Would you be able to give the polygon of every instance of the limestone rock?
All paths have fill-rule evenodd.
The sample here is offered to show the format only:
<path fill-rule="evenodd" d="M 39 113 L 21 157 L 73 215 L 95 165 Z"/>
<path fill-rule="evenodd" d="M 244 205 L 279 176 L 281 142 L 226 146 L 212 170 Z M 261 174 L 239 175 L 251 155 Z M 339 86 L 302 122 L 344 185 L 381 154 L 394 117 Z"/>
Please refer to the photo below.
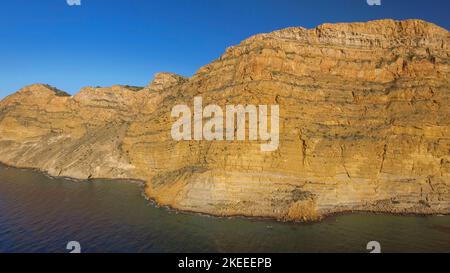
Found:
<path fill-rule="evenodd" d="M 0 102 L 0 161 L 14 166 L 39 168 L 52 174 L 84 178 L 134 178 L 146 181 L 146 194 L 158 202 L 178 209 L 222 215 L 263 216 L 286 220 L 313 220 L 330 213 L 362 210 L 401 213 L 450 213 L 450 35 L 447 30 L 420 20 L 380 20 L 364 23 L 325 24 L 313 29 L 295 27 L 253 36 L 236 46 L 231 47 L 217 60 L 199 69 L 193 77 L 187 79 L 173 74 L 157 74 L 150 86 L 138 90 L 119 86 L 108 88 L 85 88 L 73 98 L 46 86 L 27 87 Z M 280 146 L 275 152 L 260 152 L 259 141 L 174 141 L 169 133 L 174 120 L 170 115 L 172 107 L 178 104 L 190 104 L 195 96 L 202 96 L 204 104 L 278 104 L 280 108 Z"/>
<path fill-rule="evenodd" d="M 182 83 L 186 81 L 186 80 L 187 79 L 182 76 L 172 73 L 163 72 L 155 74 L 154 79 L 149 85 L 149 89 L 155 91 L 160 91 L 174 86 Z"/>

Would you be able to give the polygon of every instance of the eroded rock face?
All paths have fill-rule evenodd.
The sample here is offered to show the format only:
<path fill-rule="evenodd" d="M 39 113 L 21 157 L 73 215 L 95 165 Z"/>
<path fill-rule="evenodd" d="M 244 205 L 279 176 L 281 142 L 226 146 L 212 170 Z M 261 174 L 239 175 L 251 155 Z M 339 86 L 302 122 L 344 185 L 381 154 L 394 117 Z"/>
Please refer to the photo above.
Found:
<path fill-rule="evenodd" d="M 166 72 L 156 73 L 153 80 L 148 87 L 150 90 L 155 91 L 161 91 L 180 84 L 188 80 L 186 78 L 176 74 Z"/>
<path fill-rule="evenodd" d="M 290 220 L 305 220 L 316 219 L 329 213 L 353 210 L 366 210 L 405 213 L 450 213 L 450 70 L 449 31 L 420 20 L 396 21 L 383 20 L 364 23 L 326 24 L 313 29 L 291 28 L 254 36 L 229 49 L 217 60 L 203 67 L 190 79 L 166 73 L 157 75 L 151 85 L 140 90 L 119 86 L 108 88 L 87 88 L 72 97 L 43 85 L 27 87 L 0 102 L 0 160 L 14 166 L 39 168 L 52 174 L 84 178 L 135 178 L 147 181 L 146 194 L 160 203 L 180 209 L 222 215 L 262 216 Z M 204 104 L 224 106 L 228 104 L 278 104 L 280 108 L 280 144 L 276 152 L 261 152 L 259 141 L 173 141 L 170 132 L 172 123 L 171 108 L 178 104 L 191 104 L 194 96 L 202 96 Z"/>

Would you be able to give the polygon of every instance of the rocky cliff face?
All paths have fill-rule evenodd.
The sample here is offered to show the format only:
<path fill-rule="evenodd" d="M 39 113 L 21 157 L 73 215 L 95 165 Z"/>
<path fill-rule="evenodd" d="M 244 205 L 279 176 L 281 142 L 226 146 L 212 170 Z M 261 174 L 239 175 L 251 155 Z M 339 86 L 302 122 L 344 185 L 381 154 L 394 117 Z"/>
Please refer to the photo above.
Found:
<path fill-rule="evenodd" d="M 448 31 L 432 24 L 418 20 L 397 21 L 382 20 L 364 23 L 324 24 L 314 29 L 290 28 L 254 36 L 227 50 L 219 59 L 203 67 L 190 79 L 167 73 L 158 74 L 149 86 L 141 89 L 127 86 L 114 86 L 110 88 L 85 88 L 73 97 L 46 85 L 31 85 L 4 99 L 0 104 L 0 161 L 14 166 L 39 168 L 55 175 L 82 178 L 134 178 L 146 181 L 146 194 L 158 202 L 178 209 L 222 215 L 262 216 L 288 220 L 310 220 L 334 212 L 364 210 L 403 213 L 450 213 L 450 35 Z M 275 152 L 261 152 L 259 141 L 173 141 L 170 132 L 174 120 L 170 115 L 172 107 L 178 104 L 192 104 L 194 96 L 202 96 L 204 104 L 216 104 L 222 106 L 229 104 L 278 104 L 280 109 L 280 142 Z"/>

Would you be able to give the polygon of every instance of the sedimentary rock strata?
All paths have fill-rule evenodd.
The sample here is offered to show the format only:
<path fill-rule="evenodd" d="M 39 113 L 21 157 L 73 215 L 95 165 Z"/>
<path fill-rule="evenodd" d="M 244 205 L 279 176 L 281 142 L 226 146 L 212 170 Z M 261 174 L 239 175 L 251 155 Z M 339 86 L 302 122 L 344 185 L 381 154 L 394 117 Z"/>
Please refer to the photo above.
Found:
<path fill-rule="evenodd" d="M 193 77 L 187 78 L 168 73 L 158 74 L 148 87 L 115 86 L 108 88 L 85 88 L 73 96 L 45 85 L 28 86 L 0 102 L 0 161 L 19 167 L 32 167 L 47 171 L 52 175 L 80 178 L 126 178 L 141 179 L 146 182 L 146 194 L 160 203 L 178 209 L 222 215 L 262 216 L 288 220 L 311 220 L 333 212 L 364 210 L 401 213 L 450 213 L 450 33 L 433 24 L 418 20 L 397 21 L 382 20 L 362 23 L 325 24 L 313 29 L 294 27 L 252 37 L 229 49 L 217 60 L 199 69 Z M 195 96 L 201 96 L 204 104 L 226 105 L 231 104 L 280 105 L 280 133 L 278 150 L 271 152 L 261 152 L 259 141 L 174 141 L 171 136 L 171 109 L 177 104 L 190 104 Z"/>

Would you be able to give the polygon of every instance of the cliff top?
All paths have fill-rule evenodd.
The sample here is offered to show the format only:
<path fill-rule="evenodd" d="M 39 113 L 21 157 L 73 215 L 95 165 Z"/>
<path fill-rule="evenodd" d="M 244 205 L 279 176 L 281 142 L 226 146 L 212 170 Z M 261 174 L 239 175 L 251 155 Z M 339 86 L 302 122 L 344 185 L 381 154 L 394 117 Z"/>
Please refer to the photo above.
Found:
<path fill-rule="evenodd" d="M 269 33 L 257 34 L 244 40 L 238 45 L 232 46 L 226 49 L 226 51 L 218 60 L 224 59 L 235 54 L 235 49 L 266 39 L 282 39 L 303 42 L 341 45 L 362 46 L 379 46 L 383 47 L 390 46 L 395 46 L 395 44 L 409 43 L 413 46 L 420 43 L 419 39 L 401 39 L 406 36 L 425 37 L 432 41 L 432 45 L 443 47 L 448 45 L 441 40 L 450 39 L 450 35 L 449 31 L 432 23 L 417 19 L 411 19 L 399 21 L 387 19 L 364 22 L 340 23 L 325 23 L 311 29 L 307 29 L 302 27 L 290 27 L 274 31 Z M 124 85 L 115 85 L 111 87 L 83 87 L 80 92 L 88 90 L 101 89 L 109 89 L 113 91 L 127 90 L 134 91 L 148 90 L 158 92 L 184 82 L 190 79 L 173 73 L 167 72 L 155 73 L 154 78 L 147 87 L 139 87 Z M 16 93 L 43 94 L 44 91 L 50 92 L 56 96 L 71 96 L 65 92 L 46 84 L 35 84 L 24 87 Z M 214 61 L 200 68 L 194 75 L 198 75 L 207 72 Z"/>
<path fill-rule="evenodd" d="M 45 93 L 50 93 L 56 96 L 62 96 L 60 97 L 69 96 L 71 95 L 67 93 L 66 92 L 47 84 L 37 83 L 26 86 L 18 91 L 17 93 L 37 95 Z"/>

